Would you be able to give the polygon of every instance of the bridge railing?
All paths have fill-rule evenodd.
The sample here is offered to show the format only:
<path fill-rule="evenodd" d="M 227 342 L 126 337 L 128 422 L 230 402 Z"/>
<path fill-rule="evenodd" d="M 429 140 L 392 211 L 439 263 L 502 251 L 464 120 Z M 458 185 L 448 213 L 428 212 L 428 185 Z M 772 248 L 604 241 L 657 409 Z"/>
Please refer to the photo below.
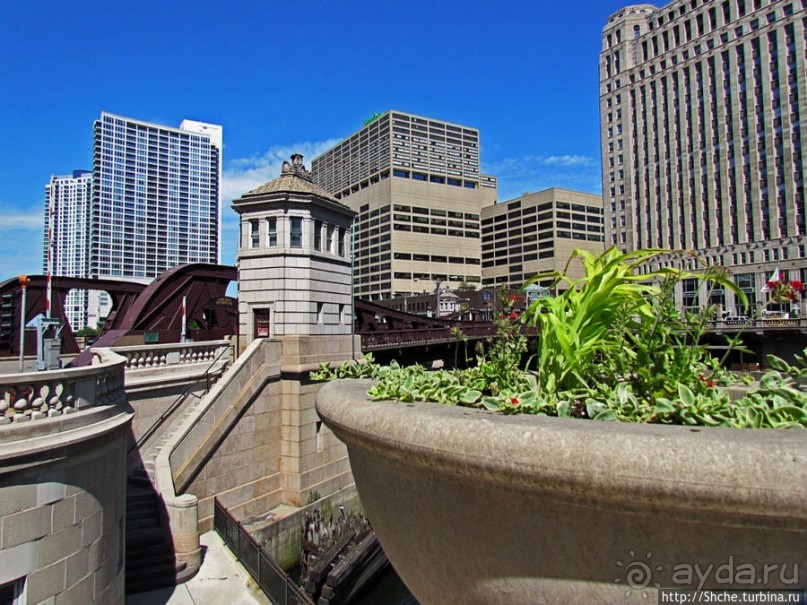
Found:
<path fill-rule="evenodd" d="M 471 340 L 489 337 L 493 335 L 496 329 L 494 325 L 486 323 L 485 324 L 473 325 L 460 324 L 443 328 L 427 328 L 366 331 L 360 333 L 363 350 L 369 350 L 394 347 L 417 346 L 435 343 L 442 343 L 459 341 L 458 335 L 455 330 L 460 330 L 463 336 Z"/>
<path fill-rule="evenodd" d="M 807 317 L 792 318 L 774 317 L 763 317 L 765 318 L 721 320 L 710 322 L 710 328 L 717 330 L 725 329 L 734 330 L 752 330 L 767 329 L 776 330 L 797 328 L 798 329 L 807 329 Z"/>
<path fill-rule="evenodd" d="M 230 347 L 230 340 L 215 340 L 217 341 L 173 343 L 116 347 L 111 348 L 114 352 L 124 357 L 127 371 L 150 370 L 161 369 L 171 366 L 204 363 L 210 363 L 220 357 L 222 350 Z"/>
<path fill-rule="evenodd" d="M 121 404 L 127 400 L 124 388 L 124 376 L 125 358 L 107 349 L 100 349 L 94 353 L 96 365 L 47 371 L 0 375 L 0 425 L 51 418 L 69 414 L 91 407 Z"/>

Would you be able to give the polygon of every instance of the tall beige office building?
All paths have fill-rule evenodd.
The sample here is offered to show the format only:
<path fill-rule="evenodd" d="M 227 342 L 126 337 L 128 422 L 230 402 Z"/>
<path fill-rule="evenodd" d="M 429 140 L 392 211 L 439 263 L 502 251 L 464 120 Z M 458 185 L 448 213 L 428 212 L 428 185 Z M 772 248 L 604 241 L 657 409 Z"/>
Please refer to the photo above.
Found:
<path fill-rule="evenodd" d="M 598 254 L 603 252 L 603 221 L 602 198 L 597 195 L 557 188 L 553 188 L 535 193 L 527 193 L 517 198 L 482 209 L 482 285 L 487 288 L 504 286 L 515 289 L 521 287 L 525 281 L 536 275 L 553 271 L 563 272 L 574 250 L 579 248 Z M 578 262 L 569 266 L 568 278 L 575 279 L 583 276 L 582 264 Z M 554 280 L 548 279 L 541 283 L 546 286 Z"/>
<path fill-rule="evenodd" d="M 497 192 L 496 178 L 480 173 L 479 130 L 469 127 L 390 110 L 367 121 L 360 130 L 314 160 L 311 165 L 314 181 L 358 213 L 355 232 L 356 265 L 354 275 L 357 297 L 377 300 L 403 296 L 435 288 L 435 282 L 449 287 L 481 282 L 480 216 L 482 207 L 495 203 Z"/>
<path fill-rule="evenodd" d="M 807 10 L 807 0 L 675 0 L 660 8 L 647 4 L 629 6 L 610 16 L 604 29 L 600 66 L 600 100 L 606 244 L 630 250 L 651 247 L 696 250 L 711 263 L 729 267 L 736 280 L 758 306 L 763 285 L 777 267 L 788 278 L 805 280 L 807 248 L 804 185 L 805 161 L 800 117 L 807 116 Z M 705 306 L 704 293 L 694 286 L 684 293 L 684 306 Z M 664 262 L 686 266 L 690 262 L 671 254 Z M 734 299 L 708 301 L 733 310 Z"/>

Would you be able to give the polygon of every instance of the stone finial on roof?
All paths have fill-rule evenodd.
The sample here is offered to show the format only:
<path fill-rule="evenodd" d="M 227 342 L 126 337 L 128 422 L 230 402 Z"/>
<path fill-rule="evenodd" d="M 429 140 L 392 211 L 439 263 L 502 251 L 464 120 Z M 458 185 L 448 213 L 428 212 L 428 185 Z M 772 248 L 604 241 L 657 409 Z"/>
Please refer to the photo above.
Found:
<path fill-rule="evenodd" d="M 312 181 L 312 174 L 303 166 L 303 154 L 296 153 L 291 155 L 291 164 L 288 160 L 283 162 L 281 172 L 281 176 L 286 175 L 296 175 L 308 181 Z"/>
<path fill-rule="evenodd" d="M 314 183 L 312 173 L 305 168 L 302 154 L 295 153 L 291 155 L 290 161 L 286 161 L 282 163 L 281 173 L 279 177 L 243 194 L 241 200 L 254 196 L 284 192 L 313 194 L 320 198 L 343 205 L 330 193 Z M 234 200 L 234 204 L 238 203 L 240 200 Z"/>

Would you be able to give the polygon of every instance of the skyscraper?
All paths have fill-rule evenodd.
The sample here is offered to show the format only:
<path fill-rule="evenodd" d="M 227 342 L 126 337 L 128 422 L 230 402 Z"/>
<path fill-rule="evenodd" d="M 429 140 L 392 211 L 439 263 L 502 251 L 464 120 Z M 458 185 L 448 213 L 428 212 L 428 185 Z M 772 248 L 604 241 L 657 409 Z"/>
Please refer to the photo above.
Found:
<path fill-rule="evenodd" d="M 496 201 L 496 178 L 480 174 L 479 134 L 477 129 L 390 110 L 367 121 L 360 130 L 314 160 L 311 165 L 314 181 L 356 212 L 356 265 L 354 275 L 357 297 L 377 300 L 434 289 L 436 283 L 457 287 L 461 282 L 478 283 L 481 279 L 480 215 L 482 207 Z"/>
<path fill-rule="evenodd" d="M 606 244 L 630 250 L 650 247 L 695 250 L 711 264 L 727 266 L 755 306 L 765 281 L 778 268 L 789 279 L 807 279 L 807 247 L 804 186 L 805 158 L 800 118 L 807 113 L 807 50 L 805 1 L 751 0 L 675 0 L 660 8 L 647 4 L 629 6 L 610 16 L 604 28 L 600 61 L 600 98 L 603 193 L 606 216 Z M 683 294 L 683 304 L 694 309 L 707 303 L 695 285 Z M 723 298 L 722 290 L 707 302 L 732 309 L 734 297 Z M 694 262 L 672 254 L 661 262 L 691 267 Z"/>
<path fill-rule="evenodd" d="M 131 279 L 146 283 L 164 271 L 180 264 L 197 262 L 218 263 L 220 254 L 220 190 L 222 126 L 186 120 L 177 129 L 105 113 L 94 124 L 94 146 L 93 171 L 74 171 L 73 176 L 54 176 L 46 187 L 44 270 L 47 270 L 49 241 L 53 275 L 76 277 Z M 97 324 L 109 302 L 103 293 L 72 291 L 65 304 L 70 325 L 74 330 Z M 52 238 L 48 237 L 51 218 L 54 224 Z"/>
<path fill-rule="evenodd" d="M 148 281 L 166 270 L 179 264 L 198 262 L 217 263 L 220 255 L 220 190 L 222 126 L 186 120 L 177 129 L 105 113 L 94 124 L 93 209 L 91 218 L 89 276 L 94 277 L 125 277 Z"/>
<path fill-rule="evenodd" d="M 43 273 L 48 272 L 48 240 L 52 240 L 51 273 L 55 275 L 70 277 L 86 277 L 88 273 L 89 259 L 88 260 L 89 222 L 92 199 L 92 172 L 84 170 L 75 170 L 71 175 L 53 176 L 45 187 L 45 232 L 44 236 Z M 86 291 L 75 290 L 70 292 L 64 304 L 64 309 L 72 329 L 79 330 L 87 325 L 88 300 Z M 48 233 L 51 228 L 52 217 L 52 234 L 49 239 Z"/>

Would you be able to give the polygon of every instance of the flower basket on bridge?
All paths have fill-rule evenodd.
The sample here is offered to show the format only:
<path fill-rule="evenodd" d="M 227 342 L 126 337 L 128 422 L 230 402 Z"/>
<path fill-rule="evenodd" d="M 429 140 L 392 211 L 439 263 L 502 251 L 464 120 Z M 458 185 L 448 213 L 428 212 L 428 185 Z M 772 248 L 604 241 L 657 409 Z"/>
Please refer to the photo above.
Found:
<path fill-rule="evenodd" d="M 660 250 L 620 253 L 613 248 L 599 257 L 578 251 L 587 275 L 576 282 L 557 276 L 568 287 L 556 296 L 537 299 L 522 316 L 540 331 L 534 372 L 501 366 L 502 359 L 515 357 L 510 347 L 493 347 L 477 367 L 451 373 L 367 366 L 370 382 L 335 381 L 320 390 L 316 408 L 326 424 L 346 443 L 359 494 L 387 555 L 413 594 L 424 604 L 451 602 L 460 594 L 466 603 L 532 602 L 643 603 L 657 595 L 657 589 L 803 589 L 807 584 L 807 560 L 803 546 L 807 525 L 807 436 L 796 428 L 807 428 L 807 394 L 793 379 L 807 373 L 807 357 L 795 369 L 775 358 L 757 390 L 744 387 L 697 343 L 710 318 L 709 312 L 682 315 L 673 302 L 671 283 L 658 284 L 637 270 Z M 714 270 L 695 276 L 665 268 L 651 278 L 696 277 L 738 291 L 730 276 Z M 776 564 L 785 573 L 695 577 L 694 571 L 725 569 L 761 570 Z M 789 431 L 740 430 L 736 427 L 789 427 Z M 638 578 L 630 571 L 639 567 L 648 573 Z"/>

